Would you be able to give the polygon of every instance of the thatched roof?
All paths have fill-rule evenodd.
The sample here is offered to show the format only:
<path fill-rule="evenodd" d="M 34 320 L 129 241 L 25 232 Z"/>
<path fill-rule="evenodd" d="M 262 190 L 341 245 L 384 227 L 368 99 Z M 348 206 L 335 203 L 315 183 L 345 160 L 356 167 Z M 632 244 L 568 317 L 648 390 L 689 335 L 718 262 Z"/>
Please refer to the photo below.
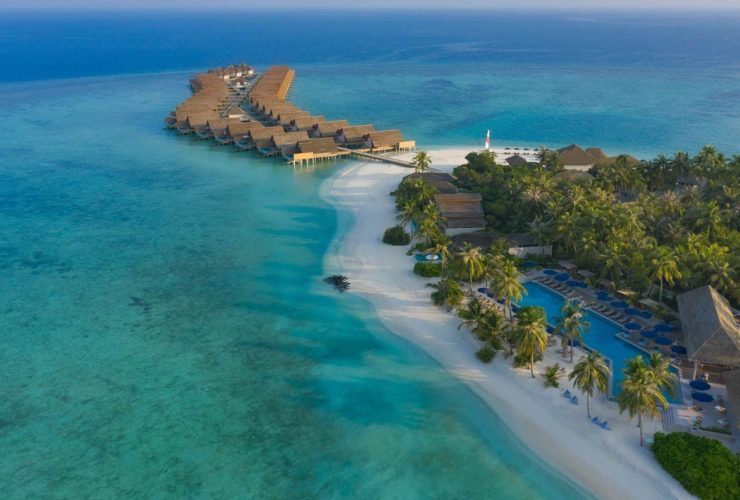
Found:
<path fill-rule="evenodd" d="M 330 138 L 317 138 L 298 142 L 297 149 L 299 153 L 305 153 L 324 154 L 335 153 L 337 150 L 337 146 L 333 138 L 329 137 Z"/>
<path fill-rule="evenodd" d="M 335 120 L 331 121 L 325 121 L 321 123 L 315 125 L 314 130 L 322 137 L 332 137 L 336 136 L 339 130 L 349 126 L 349 122 L 346 120 Z"/>
<path fill-rule="evenodd" d="M 678 295 L 677 300 L 684 338 L 686 343 L 689 359 L 707 363 L 729 366 L 740 366 L 740 328 L 735 321 L 732 311 L 727 300 L 723 297 L 712 286 L 704 286 Z"/>
<path fill-rule="evenodd" d="M 300 131 L 298 132 L 289 132 L 277 133 L 272 136 L 272 144 L 277 148 L 283 148 L 287 147 L 294 146 L 300 141 L 306 141 L 309 139 L 306 131 Z"/>
<path fill-rule="evenodd" d="M 268 140 L 275 134 L 284 133 L 284 130 L 282 126 L 272 126 L 268 127 L 256 128 L 249 131 L 249 138 L 254 142 L 261 140 Z"/>
<path fill-rule="evenodd" d="M 605 159 L 609 158 L 608 157 L 601 148 L 594 147 L 590 147 L 585 149 L 586 152 L 591 156 L 598 161 Z"/>
<path fill-rule="evenodd" d="M 403 136 L 400 130 L 387 130 L 385 131 L 375 131 L 367 133 L 366 138 L 369 147 L 373 148 L 394 147 L 398 145 L 403 140 Z"/>
<path fill-rule="evenodd" d="M 508 157 L 504 160 L 508 163 L 507 164 L 512 166 L 519 165 L 527 165 L 528 161 L 518 154 L 514 154 L 514 155 Z"/>
<path fill-rule="evenodd" d="M 455 193 L 453 194 L 435 194 L 434 199 L 441 216 L 445 219 L 445 225 L 449 228 L 484 228 L 486 224 L 481 204 L 482 196 L 478 193 Z"/>
<path fill-rule="evenodd" d="M 572 144 L 568 146 L 557 150 L 557 153 L 564 165 L 594 165 L 598 160 L 579 146 L 575 144 Z"/>
<path fill-rule="evenodd" d="M 374 128 L 373 125 L 368 124 L 364 125 L 360 125 L 354 126 L 344 127 L 340 130 L 338 134 L 341 139 L 345 142 L 350 143 L 359 142 L 363 141 L 365 136 L 371 132 L 374 132 Z"/>
<path fill-rule="evenodd" d="M 313 128 L 317 124 L 324 121 L 324 116 L 305 116 L 303 117 L 298 117 L 293 119 L 291 123 L 293 126 L 300 130 L 307 130 Z"/>
<path fill-rule="evenodd" d="M 422 173 L 415 173 L 405 176 L 403 180 L 410 179 L 421 179 L 436 189 L 438 193 L 445 194 L 453 194 L 458 192 L 458 189 L 455 184 L 456 179 L 451 174 L 445 173 L 426 172 Z"/>

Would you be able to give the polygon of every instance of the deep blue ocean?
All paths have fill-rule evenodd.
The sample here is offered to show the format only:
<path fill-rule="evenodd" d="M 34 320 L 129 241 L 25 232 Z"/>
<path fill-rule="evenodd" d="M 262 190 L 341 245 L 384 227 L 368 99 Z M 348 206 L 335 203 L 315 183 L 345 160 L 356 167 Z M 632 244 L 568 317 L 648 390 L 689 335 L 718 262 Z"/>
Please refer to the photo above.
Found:
<path fill-rule="evenodd" d="M 561 146 L 573 142 L 642 156 L 685 149 L 693 152 L 710 141 L 729 154 L 740 153 L 740 14 L 687 14 L 563 12 L 451 13 L 120 13 L 4 13 L 0 15 L 0 226 L 0 488 L 3 498 L 578 498 L 590 496 L 519 443 L 500 418 L 420 350 L 384 329 L 368 304 L 349 294 L 338 294 L 323 283 L 323 260 L 334 238 L 352 223 L 319 197 L 319 185 L 349 162 L 297 172 L 281 163 L 176 136 L 162 129 L 162 118 L 189 94 L 187 80 L 194 71 L 236 62 L 295 65 L 298 73 L 290 99 L 317 114 L 401 129 L 425 148 L 459 144 L 478 148 L 488 127 L 496 143 Z"/>

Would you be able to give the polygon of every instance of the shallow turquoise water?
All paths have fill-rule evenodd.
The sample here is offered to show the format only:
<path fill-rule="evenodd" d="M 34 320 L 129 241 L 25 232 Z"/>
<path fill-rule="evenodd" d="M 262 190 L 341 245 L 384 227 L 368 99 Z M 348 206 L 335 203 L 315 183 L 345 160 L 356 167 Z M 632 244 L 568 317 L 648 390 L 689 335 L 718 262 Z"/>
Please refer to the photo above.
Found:
<path fill-rule="evenodd" d="M 587 495 L 517 443 L 500 419 L 428 357 L 381 327 L 368 305 L 348 294 L 339 295 L 321 282 L 323 256 L 338 228 L 337 213 L 318 197 L 319 186 L 335 169 L 296 173 L 283 165 L 169 134 L 159 127 L 166 110 L 186 95 L 185 74 L 5 85 L 0 93 L 0 112 L 6 136 L 0 144 L 0 358 L 0 478 L 4 498 L 51 497 L 386 498 L 575 498 Z"/>

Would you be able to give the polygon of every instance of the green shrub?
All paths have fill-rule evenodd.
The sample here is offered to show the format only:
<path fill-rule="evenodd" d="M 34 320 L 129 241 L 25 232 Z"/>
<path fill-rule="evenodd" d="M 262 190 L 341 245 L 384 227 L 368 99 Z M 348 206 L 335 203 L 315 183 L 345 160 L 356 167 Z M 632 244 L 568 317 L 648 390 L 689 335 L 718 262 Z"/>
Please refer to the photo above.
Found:
<path fill-rule="evenodd" d="M 382 241 L 387 244 L 396 246 L 400 246 L 409 244 L 411 240 L 410 236 L 404 229 L 401 225 L 397 225 L 387 229 L 384 233 Z"/>
<path fill-rule="evenodd" d="M 476 356 L 481 362 L 486 363 L 490 363 L 494 358 L 497 352 L 489 346 L 485 346 L 476 352 Z"/>
<path fill-rule="evenodd" d="M 544 384 L 545 388 L 552 387 L 556 388 L 559 387 L 559 378 L 558 373 L 560 369 L 560 364 L 556 363 L 557 364 L 546 367 L 545 371 L 542 375 L 544 380 Z"/>
<path fill-rule="evenodd" d="M 652 448 L 658 463 L 691 493 L 705 500 L 736 499 L 740 497 L 740 455 L 733 454 L 730 450 L 716 440 L 681 432 L 667 434 L 659 433 L 655 434 Z"/>
<path fill-rule="evenodd" d="M 448 305 L 454 307 L 460 304 L 464 297 L 464 292 L 457 281 L 447 278 L 435 284 L 431 285 L 435 290 L 431 295 L 432 300 L 435 305 Z"/>
<path fill-rule="evenodd" d="M 414 273 L 423 277 L 439 277 L 441 274 L 441 266 L 435 263 L 431 262 L 417 262 L 414 266 Z"/>

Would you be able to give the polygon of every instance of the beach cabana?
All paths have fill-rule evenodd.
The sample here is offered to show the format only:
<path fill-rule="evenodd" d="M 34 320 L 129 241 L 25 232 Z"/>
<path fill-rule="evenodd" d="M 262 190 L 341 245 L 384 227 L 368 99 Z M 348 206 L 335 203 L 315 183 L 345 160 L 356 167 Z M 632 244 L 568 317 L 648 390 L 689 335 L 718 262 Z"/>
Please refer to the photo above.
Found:
<path fill-rule="evenodd" d="M 723 297 L 712 286 L 705 286 L 677 295 L 677 301 L 683 334 L 687 349 L 688 358 L 694 362 L 694 372 L 692 379 L 696 378 L 699 363 L 703 363 L 732 368 L 740 367 L 740 328 L 735 321 L 732 311 L 727 300 Z"/>

